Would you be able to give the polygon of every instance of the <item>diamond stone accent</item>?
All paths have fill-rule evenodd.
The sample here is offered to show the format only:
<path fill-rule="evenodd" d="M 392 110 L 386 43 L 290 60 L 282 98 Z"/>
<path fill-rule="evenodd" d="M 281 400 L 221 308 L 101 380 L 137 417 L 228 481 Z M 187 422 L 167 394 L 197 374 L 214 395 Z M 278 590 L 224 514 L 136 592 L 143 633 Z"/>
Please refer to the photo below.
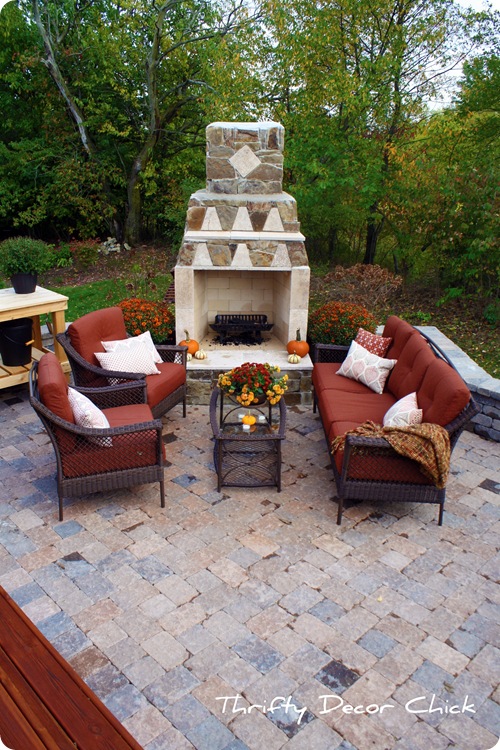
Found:
<path fill-rule="evenodd" d="M 234 154 L 229 160 L 232 165 L 242 177 L 246 177 L 261 164 L 260 160 L 250 148 L 249 146 L 245 145 Z"/>

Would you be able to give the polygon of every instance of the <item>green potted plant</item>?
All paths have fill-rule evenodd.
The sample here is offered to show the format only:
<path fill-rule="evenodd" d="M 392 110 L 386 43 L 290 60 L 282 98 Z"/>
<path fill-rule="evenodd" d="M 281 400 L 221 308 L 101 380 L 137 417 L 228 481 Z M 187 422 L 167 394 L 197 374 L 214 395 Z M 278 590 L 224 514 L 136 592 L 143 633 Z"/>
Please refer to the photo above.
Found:
<path fill-rule="evenodd" d="M 37 282 L 37 274 L 47 270 L 54 265 L 53 247 L 45 242 L 27 237 L 14 237 L 3 241 L 0 245 L 0 270 L 3 275 L 10 279 L 15 292 L 19 294 L 31 293 L 35 291 Z"/>

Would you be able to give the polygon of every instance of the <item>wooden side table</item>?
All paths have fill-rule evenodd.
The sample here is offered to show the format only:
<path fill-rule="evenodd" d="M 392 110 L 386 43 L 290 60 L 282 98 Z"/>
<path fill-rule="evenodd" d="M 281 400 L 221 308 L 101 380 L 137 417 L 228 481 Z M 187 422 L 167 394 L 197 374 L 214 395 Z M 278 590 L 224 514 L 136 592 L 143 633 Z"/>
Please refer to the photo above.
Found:
<path fill-rule="evenodd" d="M 14 320 L 26 317 L 31 317 L 33 321 L 33 330 L 34 344 L 32 348 L 32 359 L 39 360 L 48 349 L 43 347 L 41 331 L 40 316 L 46 314 L 51 315 L 54 346 L 54 352 L 60 361 L 65 373 L 70 373 L 70 366 L 64 351 L 56 339 L 56 335 L 65 331 L 65 313 L 68 301 L 67 297 L 42 287 L 37 286 L 35 292 L 31 294 L 16 294 L 12 288 L 0 289 L 0 322 Z M 0 388 L 11 387 L 28 381 L 28 377 L 31 364 L 15 367 L 4 366 L 0 359 Z"/>

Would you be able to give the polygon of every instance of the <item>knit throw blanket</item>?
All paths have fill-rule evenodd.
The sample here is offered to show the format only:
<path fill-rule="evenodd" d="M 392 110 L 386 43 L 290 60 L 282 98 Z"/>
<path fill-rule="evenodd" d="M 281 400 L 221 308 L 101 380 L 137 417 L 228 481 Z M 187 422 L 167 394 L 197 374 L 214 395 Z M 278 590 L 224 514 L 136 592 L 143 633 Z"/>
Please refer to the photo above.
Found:
<path fill-rule="evenodd" d="M 443 427 L 430 423 L 400 427 L 383 427 L 371 421 L 366 421 L 361 425 L 345 434 L 334 439 L 331 446 L 332 453 L 344 449 L 346 434 L 384 438 L 398 454 L 417 462 L 422 473 L 432 481 L 436 487 L 441 489 L 445 486 L 449 471 L 451 453 L 449 435 Z"/>

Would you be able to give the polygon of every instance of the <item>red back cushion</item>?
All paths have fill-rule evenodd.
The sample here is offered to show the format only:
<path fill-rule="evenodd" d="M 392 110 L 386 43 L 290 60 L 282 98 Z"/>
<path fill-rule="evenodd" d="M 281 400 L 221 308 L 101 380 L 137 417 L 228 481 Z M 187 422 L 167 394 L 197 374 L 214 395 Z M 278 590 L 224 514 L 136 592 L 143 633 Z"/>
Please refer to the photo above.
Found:
<path fill-rule="evenodd" d="M 86 314 L 69 326 L 67 331 L 73 346 L 84 359 L 93 365 L 100 366 L 94 355 L 95 352 L 105 352 L 101 342 L 105 340 L 115 340 L 128 338 L 124 323 L 122 310 L 117 307 L 110 307 Z"/>
<path fill-rule="evenodd" d="M 418 406 L 423 410 L 423 421 L 434 423 L 445 426 L 455 419 L 466 406 L 470 399 L 470 391 L 460 375 L 449 365 L 445 361 L 435 358 L 426 371 L 417 393 Z"/>
<path fill-rule="evenodd" d="M 51 351 L 42 356 L 38 365 L 38 385 L 40 400 L 47 408 L 57 416 L 65 420 L 74 424 L 73 412 L 68 399 L 68 385 L 60 363 L 56 356 Z"/>
<path fill-rule="evenodd" d="M 418 390 L 423 380 L 426 370 L 436 359 L 434 354 L 427 343 L 420 335 L 409 337 L 406 344 L 400 353 L 395 366 L 390 375 L 387 385 L 387 390 L 391 392 L 395 397 L 398 400 L 405 396 Z"/>
<path fill-rule="evenodd" d="M 400 354 L 411 336 L 418 335 L 420 336 L 414 327 L 396 316 L 390 316 L 387 320 L 383 332 L 383 337 L 390 337 L 392 340 L 384 357 L 391 359 L 398 359 Z"/>

